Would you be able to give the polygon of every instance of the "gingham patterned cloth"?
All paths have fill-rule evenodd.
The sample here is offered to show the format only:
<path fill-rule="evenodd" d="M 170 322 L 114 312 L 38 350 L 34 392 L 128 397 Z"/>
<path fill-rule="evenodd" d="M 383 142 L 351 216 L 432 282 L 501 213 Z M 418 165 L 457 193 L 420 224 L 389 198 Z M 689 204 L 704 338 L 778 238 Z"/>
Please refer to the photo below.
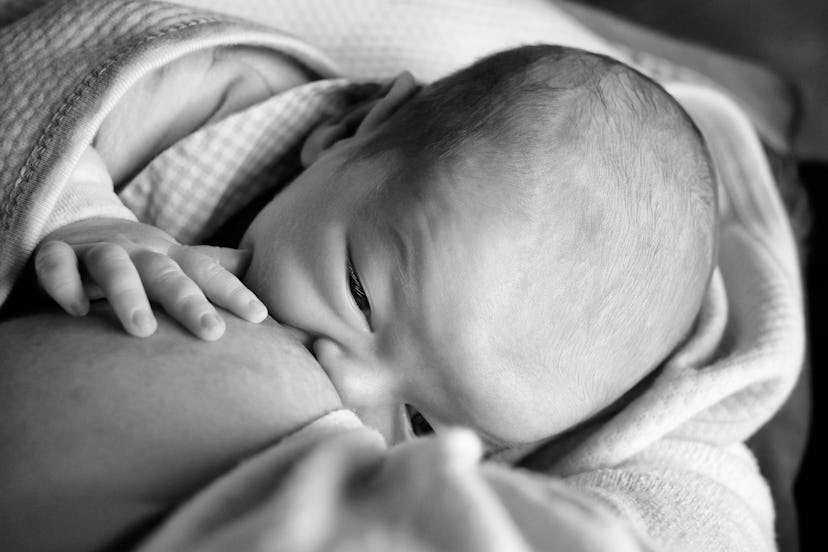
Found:
<path fill-rule="evenodd" d="M 341 79 L 311 82 L 282 93 L 187 136 L 158 156 L 120 192 L 119 197 L 141 221 L 162 228 L 182 243 L 188 244 L 199 243 L 212 234 L 240 209 L 269 188 L 280 189 L 294 176 L 296 149 L 310 129 L 319 121 L 342 114 L 346 107 L 362 98 L 371 87 Z"/>

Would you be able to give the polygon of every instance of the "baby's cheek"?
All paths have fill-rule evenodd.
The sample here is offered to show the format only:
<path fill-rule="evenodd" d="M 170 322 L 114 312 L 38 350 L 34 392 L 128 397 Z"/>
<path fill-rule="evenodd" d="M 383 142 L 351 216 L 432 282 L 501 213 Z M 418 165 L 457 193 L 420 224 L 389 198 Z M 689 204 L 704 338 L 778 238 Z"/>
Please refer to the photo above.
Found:
<path fill-rule="evenodd" d="M 245 286 L 249 289 L 270 308 L 264 292 L 266 291 L 262 285 L 262 280 L 259 275 L 259 270 L 258 257 L 254 254 L 246 271 L 243 275 L 241 279 Z M 246 245 L 243 241 L 240 246 L 242 249 L 246 249 Z"/>
<path fill-rule="evenodd" d="M 280 277 L 278 267 L 273 261 L 276 257 L 276 251 L 269 251 L 265 254 L 260 254 L 254 249 L 249 268 L 242 278 L 243 283 L 265 304 L 271 316 L 278 319 L 277 313 L 282 309 L 282 291 L 285 287 L 284 279 Z M 242 248 L 246 247 L 243 241 Z"/>
<path fill-rule="evenodd" d="M 271 264 L 265 267 L 254 267 L 250 274 L 249 281 L 250 288 L 266 306 L 271 317 L 281 324 L 308 334 L 319 334 L 326 330 L 326 322 L 330 317 L 329 311 L 309 279 L 296 264 L 286 260 L 277 265 Z"/>
<path fill-rule="evenodd" d="M 317 244 L 304 242 L 296 237 L 304 228 L 296 229 L 296 225 L 280 216 L 282 212 L 274 208 L 272 204 L 261 212 L 240 245 L 251 251 L 251 263 L 242 280 L 268 308 L 269 315 L 279 323 L 311 336 L 330 335 L 342 329 L 341 313 L 337 306 L 337 291 L 341 291 L 333 265 Z M 340 276 L 344 281 L 344 264 Z"/>

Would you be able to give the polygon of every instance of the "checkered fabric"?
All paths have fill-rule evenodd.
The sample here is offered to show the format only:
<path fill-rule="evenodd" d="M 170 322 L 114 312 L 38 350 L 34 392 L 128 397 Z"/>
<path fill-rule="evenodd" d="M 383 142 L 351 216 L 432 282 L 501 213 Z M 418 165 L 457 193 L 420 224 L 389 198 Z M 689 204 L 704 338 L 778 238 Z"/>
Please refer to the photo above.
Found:
<path fill-rule="evenodd" d="M 341 79 L 316 81 L 287 91 L 189 135 L 158 156 L 119 193 L 120 198 L 142 221 L 162 228 L 182 243 L 191 244 L 200 242 L 215 232 L 233 214 L 268 188 L 281 188 L 292 175 L 293 160 L 289 157 L 315 123 L 326 118 L 339 116 L 347 106 L 363 97 L 370 88 Z"/>

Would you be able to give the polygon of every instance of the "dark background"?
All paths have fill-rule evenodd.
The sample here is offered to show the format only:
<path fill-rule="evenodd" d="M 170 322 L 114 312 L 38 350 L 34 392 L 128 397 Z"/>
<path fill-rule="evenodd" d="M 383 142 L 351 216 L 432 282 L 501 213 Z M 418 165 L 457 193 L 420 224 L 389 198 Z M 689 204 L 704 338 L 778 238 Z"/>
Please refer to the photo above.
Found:
<path fill-rule="evenodd" d="M 812 228 L 805 247 L 811 376 L 814 409 L 809 444 L 794 488 L 799 518 L 800 548 L 803 552 L 825 549 L 818 532 L 822 524 L 824 494 L 816 476 L 817 464 L 823 464 L 814 444 L 823 428 L 824 407 L 820 404 L 818 395 L 824 391 L 825 385 L 821 370 L 826 361 L 827 348 L 820 328 L 824 325 L 826 272 L 819 264 L 826 264 L 825 218 L 827 214 L 826 191 L 828 184 L 828 0 L 581 0 L 581 3 L 593 5 L 674 36 L 695 41 L 761 64 L 771 69 L 794 85 L 799 102 L 794 138 L 794 144 L 799 173 L 810 200 Z"/>
<path fill-rule="evenodd" d="M 803 159 L 821 159 L 828 162 L 828 1 L 824 0 L 575 0 L 585 4 L 592 5 L 654 28 L 673 36 L 693 40 L 765 65 L 795 84 L 800 94 L 802 106 L 795 143 L 798 152 Z"/>

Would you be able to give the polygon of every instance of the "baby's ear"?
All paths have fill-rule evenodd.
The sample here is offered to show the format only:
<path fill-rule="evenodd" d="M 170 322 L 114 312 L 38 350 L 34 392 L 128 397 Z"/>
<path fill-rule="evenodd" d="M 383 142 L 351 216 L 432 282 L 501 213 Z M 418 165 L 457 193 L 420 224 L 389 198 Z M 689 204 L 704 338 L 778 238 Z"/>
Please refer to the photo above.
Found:
<path fill-rule="evenodd" d="M 301 156 L 302 165 L 307 168 L 333 146 L 345 140 L 372 132 L 387 120 L 421 88 L 409 72 L 403 71 L 390 82 L 381 88 L 375 96 L 355 106 L 352 111 L 344 115 L 341 119 L 323 122 L 312 131 L 302 147 Z"/>

